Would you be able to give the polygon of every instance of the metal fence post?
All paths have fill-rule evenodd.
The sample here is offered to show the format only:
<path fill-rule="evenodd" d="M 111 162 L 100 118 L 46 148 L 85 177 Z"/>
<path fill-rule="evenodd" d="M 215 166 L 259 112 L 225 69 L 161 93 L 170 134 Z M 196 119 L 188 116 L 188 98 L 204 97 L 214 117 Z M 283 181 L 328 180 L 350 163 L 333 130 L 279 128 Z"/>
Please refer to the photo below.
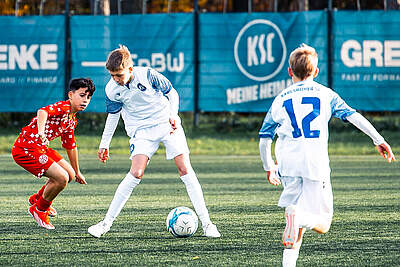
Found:
<path fill-rule="evenodd" d="M 193 59 L 194 69 L 194 116 L 193 123 L 194 127 L 197 127 L 199 122 L 199 42 L 199 23 L 198 4 L 198 0 L 194 0 L 194 19 L 193 32 L 194 36 L 193 37 L 194 41 L 193 45 L 194 45 Z"/>
<path fill-rule="evenodd" d="M 64 66 L 65 70 L 64 95 L 65 99 L 68 99 L 68 95 L 67 91 L 68 89 L 71 72 L 71 58 L 70 60 L 71 54 L 70 33 L 70 21 L 69 0 L 65 0 L 65 51 Z"/>
<path fill-rule="evenodd" d="M 143 0 L 142 5 L 142 13 L 143 15 L 147 13 L 147 0 Z"/>
<path fill-rule="evenodd" d="M 19 10 L 19 5 L 21 1 L 22 0 L 16 0 L 15 5 L 15 16 L 18 16 Z"/>
<path fill-rule="evenodd" d="M 43 16 L 44 5 L 46 1 L 47 0 L 41 0 L 40 4 L 39 15 L 42 16 Z"/>
<path fill-rule="evenodd" d="M 333 34 L 332 28 L 333 16 L 333 0 L 328 0 L 327 22 L 328 47 L 327 59 L 328 61 L 327 67 L 328 77 L 328 87 L 332 89 L 333 81 L 333 66 L 334 66 L 333 62 L 332 62 L 334 58 L 333 55 L 333 38 L 332 34 Z"/>
<path fill-rule="evenodd" d="M 252 0 L 248 0 L 248 12 L 249 14 L 252 13 Z"/>

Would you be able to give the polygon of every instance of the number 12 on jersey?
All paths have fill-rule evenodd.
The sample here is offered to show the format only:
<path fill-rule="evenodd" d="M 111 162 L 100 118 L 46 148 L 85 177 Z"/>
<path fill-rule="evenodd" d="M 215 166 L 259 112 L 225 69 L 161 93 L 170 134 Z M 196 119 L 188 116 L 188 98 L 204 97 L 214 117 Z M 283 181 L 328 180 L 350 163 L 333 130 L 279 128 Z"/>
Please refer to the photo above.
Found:
<path fill-rule="evenodd" d="M 294 138 L 298 138 L 302 136 L 302 131 L 303 129 L 304 137 L 307 138 L 319 138 L 320 132 L 319 130 L 310 130 L 310 122 L 320 115 L 320 99 L 316 97 L 303 97 L 301 104 L 310 104 L 313 106 L 313 110 L 302 119 L 302 130 L 298 127 L 298 126 L 294 109 L 292 99 L 288 99 L 283 102 L 283 106 L 288 114 L 291 121 L 291 124 L 293 128 L 292 134 Z"/>

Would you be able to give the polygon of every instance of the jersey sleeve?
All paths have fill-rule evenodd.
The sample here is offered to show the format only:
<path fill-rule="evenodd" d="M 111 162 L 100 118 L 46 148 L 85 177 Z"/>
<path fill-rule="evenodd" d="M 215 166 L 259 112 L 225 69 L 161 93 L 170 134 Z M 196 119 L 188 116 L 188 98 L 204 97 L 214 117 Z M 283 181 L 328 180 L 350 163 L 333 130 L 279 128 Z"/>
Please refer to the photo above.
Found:
<path fill-rule="evenodd" d="M 347 117 L 355 113 L 357 111 L 356 110 L 347 105 L 343 99 L 336 93 L 333 92 L 333 96 L 330 104 L 331 106 L 332 116 L 333 116 L 347 122 Z"/>
<path fill-rule="evenodd" d="M 261 128 L 259 132 L 259 137 L 262 138 L 269 138 L 273 139 L 275 135 L 276 131 L 276 128 L 280 125 L 274 121 L 272 115 L 272 105 L 265 117 Z"/>
<path fill-rule="evenodd" d="M 65 131 L 61 135 L 61 143 L 63 148 L 68 149 L 68 150 L 73 149 L 77 147 L 74 133 L 74 129 L 73 129 Z"/>
<path fill-rule="evenodd" d="M 121 111 L 123 106 L 123 104 L 118 97 L 119 95 L 120 97 L 120 91 L 117 86 L 115 82 L 111 79 L 110 80 L 107 84 L 105 90 L 105 94 L 106 112 L 111 114 L 115 114 Z"/>
<path fill-rule="evenodd" d="M 47 112 L 48 114 L 48 116 L 55 116 L 64 114 L 69 112 L 69 110 L 66 110 L 64 107 L 64 103 L 61 101 L 54 104 L 53 104 L 40 108 L 40 110 L 43 110 Z"/>
<path fill-rule="evenodd" d="M 147 72 L 147 78 L 149 82 L 155 90 L 159 90 L 160 91 L 165 95 L 169 93 L 173 87 L 170 81 L 164 76 L 160 73 L 156 71 L 153 69 L 149 68 Z"/>
<path fill-rule="evenodd" d="M 106 112 L 111 114 L 115 114 L 121 111 L 123 104 L 123 103 L 118 101 L 112 100 L 106 95 L 105 99 L 106 103 Z"/>

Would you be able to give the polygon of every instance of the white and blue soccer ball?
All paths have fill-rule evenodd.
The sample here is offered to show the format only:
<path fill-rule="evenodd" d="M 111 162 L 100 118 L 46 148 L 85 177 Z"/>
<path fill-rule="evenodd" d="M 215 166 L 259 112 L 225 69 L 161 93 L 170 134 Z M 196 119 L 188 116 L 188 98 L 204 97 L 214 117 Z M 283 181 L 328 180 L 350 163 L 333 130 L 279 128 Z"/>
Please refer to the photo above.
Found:
<path fill-rule="evenodd" d="M 193 235 L 197 231 L 198 225 L 198 218 L 195 212 L 191 209 L 187 207 L 177 207 L 172 209 L 168 215 L 166 221 L 166 226 L 168 231 L 175 237 L 189 237 Z"/>

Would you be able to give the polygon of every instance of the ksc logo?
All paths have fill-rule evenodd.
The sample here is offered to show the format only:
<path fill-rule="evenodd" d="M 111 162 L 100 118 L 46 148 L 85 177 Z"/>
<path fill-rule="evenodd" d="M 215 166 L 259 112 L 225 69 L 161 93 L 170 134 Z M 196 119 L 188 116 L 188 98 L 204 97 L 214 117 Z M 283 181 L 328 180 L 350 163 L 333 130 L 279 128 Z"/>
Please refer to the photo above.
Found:
<path fill-rule="evenodd" d="M 260 81 L 265 81 L 270 79 L 280 72 L 284 64 L 286 57 L 286 46 L 280 29 L 273 23 L 268 20 L 258 19 L 249 22 L 241 29 L 236 38 L 234 46 L 234 55 L 237 66 L 244 75 L 253 80 Z"/>

